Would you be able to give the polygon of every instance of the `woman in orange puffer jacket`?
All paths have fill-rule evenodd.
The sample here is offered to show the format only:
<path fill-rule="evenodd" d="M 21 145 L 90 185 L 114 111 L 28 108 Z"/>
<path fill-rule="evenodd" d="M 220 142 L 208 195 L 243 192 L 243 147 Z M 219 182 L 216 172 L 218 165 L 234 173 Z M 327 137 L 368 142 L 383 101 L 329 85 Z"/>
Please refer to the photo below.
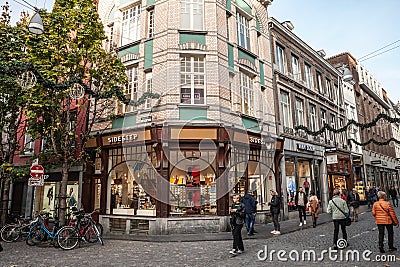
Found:
<path fill-rule="evenodd" d="M 379 232 L 379 249 L 381 253 L 385 253 L 383 242 L 384 238 L 384 231 L 386 226 L 388 233 L 388 241 L 389 251 L 393 251 L 397 250 L 393 245 L 393 225 L 399 228 L 399 222 L 392 206 L 390 203 L 386 201 L 386 193 L 380 190 L 377 195 L 378 195 L 378 201 L 373 204 L 372 214 L 375 218 L 376 222 Z"/>

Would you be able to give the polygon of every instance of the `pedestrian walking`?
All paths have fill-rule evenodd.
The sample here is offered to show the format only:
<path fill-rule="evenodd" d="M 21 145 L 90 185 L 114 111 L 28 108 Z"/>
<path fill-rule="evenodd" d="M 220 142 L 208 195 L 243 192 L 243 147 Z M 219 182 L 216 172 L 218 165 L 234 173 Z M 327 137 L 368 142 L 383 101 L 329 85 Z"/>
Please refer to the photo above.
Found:
<path fill-rule="evenodd" d="M 349 207 L 350 205 L 351 219 L 353 221 L 358 222 L 358 218 L 360 202 L 360 198 L 358 192 L 356 188 L 353 188 L 352 193 L 351 191 L 347 199 L 348 201 Z"/>
<path fill-rule="evenodd" d="M 386 227 L 388 234 L 388 243 L 389 251 L 393 251 L 397 250 L 393 244 L 394 239 L 393 226 L 399 227 L 399 222 L 392 206 L 388 201 L 386 201 L 387 197 L 385 192 L 381 191 L 377 192 L 378 201 L 374 203 L 372 210 L 372 214 L 375 218 L 376 224 L 378 228 L 379 235 L 378 244 L 380 253 L 385 253 L 383 241 L 384 241 L 384 233 Z"/>
<path fill-rule="evenodd" d="M 395 187 L 392 185 L 389 191 L 389 194 L 391 198 L 393 203 L 393 207 L 398 207 L 398 193 Z"/>
<path fill-rule="evenodd" d="M 372 187 L 372 189 L 370 189 L 370 193 L 371 203 L 373 206 L 374 204 L 377 200 L 377 192 L 378 192 L 375 187 Z"/>
<path fill-rule="evenodd" d="M 233 198 L 233 202 L 230 208 L 230 219 L 232 231 L 233 239 L 233 247 L 231 251 L 229 252 L 234 256 L 235 256 L 244 252 L 244 247 L 241 232 L 244 222 L 245 214 L 246 216 L 245 210 L 245 206 L 240 200 L 240 195 L 234 195 Z"/>
<path fill-rule="evenodd" d="M 309 204 L 309 208 L 311 215 L 313 224 L 313 228 L 317 227 L 316 226 L 319 212 L 319 202 L 318 198 L 313 191 L 310 192 Z"/>
<path fill-rule="evenodd" d="M 271 197 L 272 195 L 271 202 L 268 203 L 269 207 L 270 205 L 270 210 L 272 217 L 274 226 L 274 230 L 271 233 L 275 235 L 279 235 L 280 233 L 280 226 L 279 221 L 280 207 L 281 203 L 280 198 L 277 194 L 277 192 L 271 189 L 270 191 Z"/>
<path fill-rule="evenodd" d="M 307 196 L 303 190 L 302 186 L 301 188 L 300 186 L 299 189 L 295 197 L 295 204 L 298 210 L 299 214 L 300 223 L 299 226 L 301 227 L 303 224 L 306 225 L 306 212 Z"/>
<path fill-rule="evenodd" d="M 342 235 L 343 239 L 347 241 L 346 222 L 346 215 L 344 215 L 349 213 L 349 210 L 346 202 L 341 198 L 340 194 L 341 194 L 339 189 L 334 189 L 332 199 L 329 201 L 328 206 L 327 212 L 331 214 L 332 214 L 332 218 L 334 225 L 334 235 L 333 240 L 334 246 L 334 250 L 337 250 L 338 248 L 337 244 L 339 232 L 339 226 L 341 227 Z"/>
<path fill-rule="evenodd" d="M 347 202 L 347 198 L 345 193 L 345 189 L 340 189 L 340 195 L 342 199 L 346 202 Z"/>
<path fill-rule="evenodd" d="M 254 227 L 256 208 L 256 202 L 252 191 L 250 191 L 242 198 L 241 202 L 245 205 L 246 214 L 245 221 L 247 233 L 249 236 L 254 235 Z"/>
<path fill-rule="evenodd" d="M 371 196 L 370 193 L 371 189 L 367 188 L 369 189 L 366 189 L 365 193 L 366 201 L 367 201 L 368 209 L 370 209 L 372 204 Z"/>

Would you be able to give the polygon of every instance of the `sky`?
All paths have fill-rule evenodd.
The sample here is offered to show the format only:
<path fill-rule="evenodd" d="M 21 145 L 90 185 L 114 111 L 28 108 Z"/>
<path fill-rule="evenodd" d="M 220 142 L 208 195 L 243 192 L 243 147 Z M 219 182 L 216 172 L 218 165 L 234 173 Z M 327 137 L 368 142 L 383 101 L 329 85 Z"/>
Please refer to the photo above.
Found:
<path fill-rule="evenodd" d="M 295 27 L 293 31 L 297 36 L 317 51 L 323 49 L 328 57 L 345 52 L 350 52 L 357 60 L 392 43 L 396 43 L 381 50 L 373 55 L 380 53 L 392 48 L 394 49 L 371 58 L 360 63 L 376 78 L 387 92 L 390 99 L 396 104 L 400 99 L 400 32 L 399 28 L 400 22 L 400 0 L 384 0 L 380 1 L 372 0 L 274 0 L 268 8 L 269 16 L 275 18 L 281 22 L 290 20 Z"/>
<path fill-rule="evenodd" d="M 372 0 L 274 0 L 268 8 L 269 15 L 280 21 L 290 20 L 295 27 L 293 31 L 296 35 L 311 46 L 316 51 L 323 49 L 329 57 L 344 52 L 349 52 L 357 59 L 365 56 L 392 43 L 397 42 L 381 50 L 371 56 L 375 55 L 389 49 L 391 50 L 361 62 L 367 70 L 371 72 L 388 94 L 390 99 L 396 104 L 400 99 L 400 47 L 394 48 L 400 45 L 400 32 L 399 28 L 400 22 L 400 0 L 384 0 L 380 1 Z M 12 18 L 14 22 L 19 19 L 19 13 L 23 10 L 31 11 L 17 2 L 24 4 L 22 0 L 0 0 L 1 5 L 8 1 L 12 10 Z M 51 9 L 55 0 L 24 0 L 35 7 Z"/>

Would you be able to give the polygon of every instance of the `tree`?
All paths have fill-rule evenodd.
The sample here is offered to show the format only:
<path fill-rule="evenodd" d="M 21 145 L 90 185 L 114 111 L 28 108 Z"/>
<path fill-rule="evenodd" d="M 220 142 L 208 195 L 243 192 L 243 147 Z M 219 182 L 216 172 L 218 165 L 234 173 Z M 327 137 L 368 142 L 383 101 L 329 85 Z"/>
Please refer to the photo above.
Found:
<path fill-rule="evenodd" d="M 66 206 L 68 175 L 70 168 L 75 164 L 83 164 L 88 160 L 84 148 L 95 121 L 114 114 L 113 108 L 115 99 L 124 99 L 121 86 L 126 84 L 125 68 L 116 55 L 105 51 L 103 45 L 106 39 L 103 26 L 96 11 L 96 7 L 92 0 L 56 0 L 52 12 L 48 14 L 41 13 L 45 28 L 44 35 L 27 37 L 28 61 L 32 63 L 38 75 L 39 85 L 35 87 L 27 103 L 27 118 L 28 132 L 36 138 L 43 138 L 46 144 L 45 149 L 39 156 L 41 162 L 52 162 L 60 165 L 62 178 L 59 196 L 59 216 L 62 224 L 64 221 Z M 84 95 L 76 94 L 83 89 Z"/>
<path fill-rule="evenodd" d="M 24 175 L 22 171 L 14 166 L 14 156 L 20 149 L 20 143 L 25 122 L 23 114 L 26 109 L 26 100 L 30 94 L 30 89 L 21 87 L 17 82 L 17 78 L 21 73 L 26 55 L 24 52 L 26 35 L 26 31 L 23 25 L 26 21 L 26 16 L 23 15 L 20 22 L 15 26 L 10 26 L 10 10 L 7 2 L 2 8 L 2 13 L 0 19 L 0 79 L 0 127 L 2 131 L 0 146 L 0 179 L 1 197 L 2 201 L 1 206 L 1 224 L 5 223 L 8 214 L 10 182 L 14 179 Z"/>

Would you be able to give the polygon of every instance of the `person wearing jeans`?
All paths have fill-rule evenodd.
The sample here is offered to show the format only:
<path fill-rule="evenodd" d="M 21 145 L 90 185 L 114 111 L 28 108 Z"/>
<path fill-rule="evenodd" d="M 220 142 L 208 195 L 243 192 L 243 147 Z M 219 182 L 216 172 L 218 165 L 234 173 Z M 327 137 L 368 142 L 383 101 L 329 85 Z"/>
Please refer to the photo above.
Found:
<path fill-rule="evenodd" d="M 347 241 L 347 236 L 345 220 L 346 218 L 345 214 L 349 214 L 349 209 L 346 202 L 341 198 L 341 194 L 339 189 L 334 189 L 332 198 L 329 202 L 328 204 L 327 213 L 328 213 L 332 214 L 332 218 L 334 225 L 334 235 L 333 241 L 334 245 L 333 249 L 338 250 L 337 242 L 338 240 L 339 230 L 339 226 L 341 227 L 342 235 L 343 239 Z"/>
<path fill-rule="evenodd" d="M 394 247 L 393 229 L 393 225 L 399 228 L 399 222 L 392 206 L 386 199 L 387 197 L 385 192 L 381 191 L 377 192 L 378 201 L 374 203 L 372 210 L 372 214 L 375 218 L 376 224 L 378 228 L 379 235 L 378 240 L 379 251 L 382 253 L 385 253 L 383 241 L 384 241 L 384 233 L 386 228 L 388 232 L 388 241 L 389 251 L 394 251 L 398 249 Z"/>
<path fill-rule="evenodd" d="M 299 187 L 299 191 L 296 193 L 295 200 L 295 204 L 297 207 L 299 214 L 300 223 L 299 226 L 306 225 L 306 213 L 307 195 L 303 191 L 303 187 Z"/>
<path fill-rule="evenodd" d="M 241 202 L 245 205 L 246 215 L 245 219 L 247 234 L 251 236 L 252 235 L 254 234 L 254 227 L 256 208 L 256 202 L 252 191 L 250 191 L 242 198 Z"/>
<path fill-rule="evenodd" d="M 280 233 L 280 226 L 278 216 L 279 218 L 280 208 L 280 199 L 278 195 L 277 196 L 277 192 L 271 189 L 270 192 L 272 197 L 270 202 L 267 204 L 270 206 L 270 210 L 272 217 L 274 226 L 274 230 L 270 232 L 275 235 L 279 235 Z"/>

